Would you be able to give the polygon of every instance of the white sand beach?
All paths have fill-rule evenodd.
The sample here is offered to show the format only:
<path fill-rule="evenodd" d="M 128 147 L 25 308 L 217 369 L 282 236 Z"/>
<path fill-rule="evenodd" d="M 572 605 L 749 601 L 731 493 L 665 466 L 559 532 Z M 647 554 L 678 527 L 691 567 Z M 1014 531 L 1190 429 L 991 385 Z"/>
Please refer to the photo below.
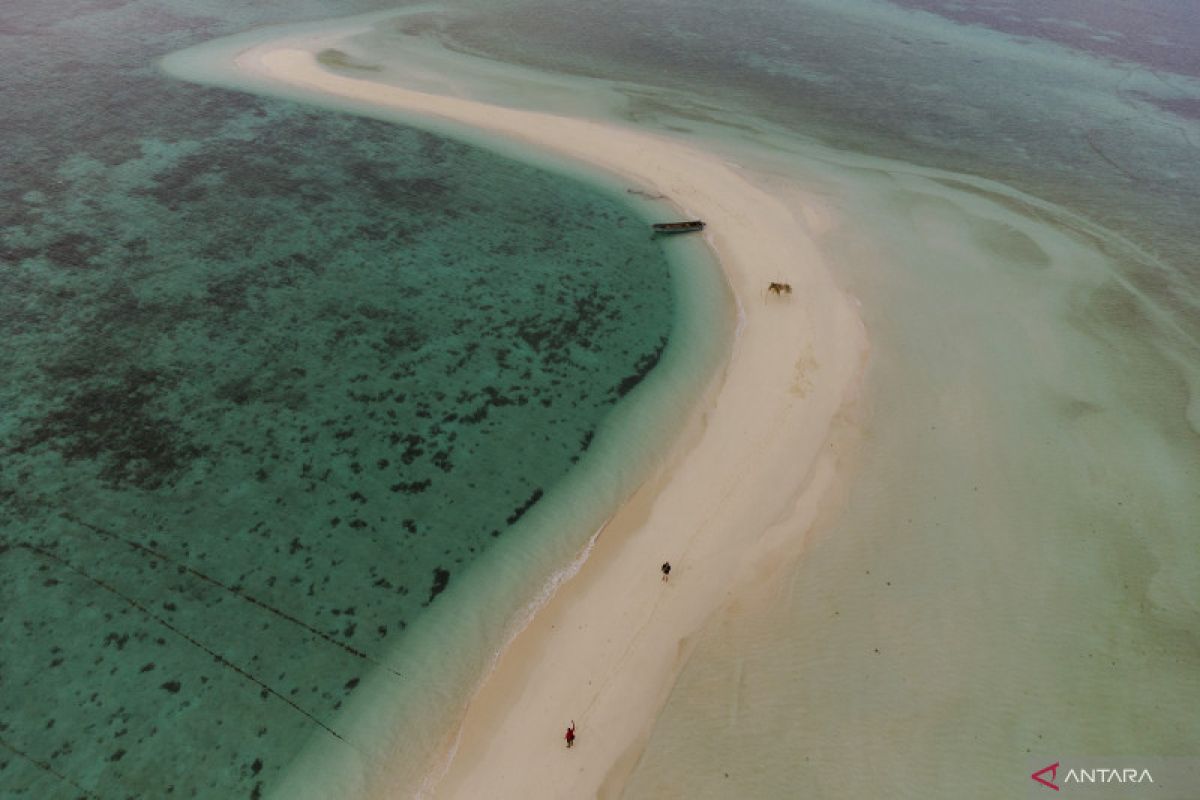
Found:
<path fill-rule="evenodd" d="M 719 157 L 669 138 L 589 120 L 502 107 L 334 74 L 320 65 L 314 56 L 345 32 L 285 38 L 249 47 L 236 56 L 236 67 L 251 78 L 459 124 L 575 159 L 649 193 L 666 196 L 683 216 L 707 221 L 706 238 L 722 266 L 742 316 L 732 354 L 665 464 L 605 526 L 582 570 L 556 593 L 511 644 L 475 694 L 439 762 L 430 765 L 423 792 L 440 798 L 606 796 L 617 791 L 633 767 L 687 655 L 691 635 L 748 587 L 760 586 L 801 553 L 807 538 L 844 495 L 853 437 L 853 409 L 867 355 L 867 339 L 853 300 L 839 288 L 808 234 L 825 212 L 813 198 L 773 192 Z M 368 780 L 368 796 L 397 797 L 413 788 L 385 770 Z M 570 720 L 577 724 L 577 745 L 568 751 L 562 736 Z M 767 295 L 767 285 L 777 281 L 791 284 L 791 295 Z M 659 565 L 668 559 L 674 567 L 668 583 L 660 580 Z"/>

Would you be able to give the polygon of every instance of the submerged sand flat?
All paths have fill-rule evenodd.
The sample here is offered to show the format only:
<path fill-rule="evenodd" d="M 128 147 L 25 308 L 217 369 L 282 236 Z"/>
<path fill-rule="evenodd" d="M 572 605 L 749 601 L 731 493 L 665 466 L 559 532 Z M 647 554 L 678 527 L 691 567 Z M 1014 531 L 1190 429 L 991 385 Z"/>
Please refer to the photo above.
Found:
<path fill-rule="evenodd" d="M 850 224 L 838 225 L 821 243 L 872 274 L 849 279 L 872 335 L 872 364 L 863 401 L 871 416 L 851 494 L 837 523 L 816 535 L 787 579 L 748 594 L 708 625 L 668 702 L 625 797 L 783 797 L 803 786 L 819 797 L 1026 797 L 1030 772 L 1053 762 L 1108 756 L 1120 763 L 1170 764 L 1173 781 L 1160 780 L 1164 797 L 1192 798 L 1198 773 L 1195 707 L 1200 691 L 1195 635 L 1197 568 L 1194 542 L 1196 456 L 1172 364 L 1143 340 L 1111 336 L 1116 288 L 1112 262 L 1062 216 L 1055 226 L 1036 221 L 1013 195 L 966 195 L 920 176 L 881 176 L 847 192 L 846 201 L 882 228 L 886 252 Z M 1163 401 L 1160 413 L 1131 413 Z M 1103 347 L 1089 333 L 1109 331 Z"/>

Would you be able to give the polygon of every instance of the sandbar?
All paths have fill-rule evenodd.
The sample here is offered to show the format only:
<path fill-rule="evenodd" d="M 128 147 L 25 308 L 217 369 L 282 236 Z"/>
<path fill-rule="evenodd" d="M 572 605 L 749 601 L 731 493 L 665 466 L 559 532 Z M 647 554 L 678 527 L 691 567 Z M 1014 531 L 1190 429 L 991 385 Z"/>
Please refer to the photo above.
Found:
<path fill-rule="evenodd" d="M 584 566 L 552 596 L 503 652 L 464 709 L 458 726 L 418 787 L 383 767 L 366 783 L 368 796 L 393 797 L 415 793 L 442 798 L 549 798 L 617 795 L 639 756 L 690 649 L 691 638 L 717 610 L 737 601 L 739 590 L 769 581 L 802 552 L 805 540 L 833 514 L 851 472 L 847 430 L 855 424 L 855 405 L 868 354 L 867 338 L 854 300 L 840 288 L 811 235 L 829 210 L 794 186 L 777 187 L 694 143 L 609 122 L 500 106 L 337 73 L 322 66 L 315 54 L 335 46 L 345 30 L 326 33 L 286 37 L 249 46 L 236 54 L 236 68 L 259 84 L 277 84 L 465 126 L 582 162 L 645 193 L 665 196 L 683 218 L 702 218 L 709 224 L 704 235 L 724 273 L 741 315 L 731 354 L 686 423 L 684 435 L 657 470 L 605 526 Z M 577 744 L 567 750 L 562 736 L 571 719 L 577 724 Z M 771 282 L 790 283 L 791 294 L 767 294 Z M 674 568 L 667 583 L 660 580 L 659 565 L 668 559 Z"/>

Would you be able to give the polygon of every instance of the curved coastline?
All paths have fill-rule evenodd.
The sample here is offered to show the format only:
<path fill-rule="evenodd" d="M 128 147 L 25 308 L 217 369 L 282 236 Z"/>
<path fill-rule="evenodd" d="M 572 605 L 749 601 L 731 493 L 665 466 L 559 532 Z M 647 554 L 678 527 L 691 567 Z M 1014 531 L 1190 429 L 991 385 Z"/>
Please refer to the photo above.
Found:
<path fill-rule="evenodd" d="M 867 356 L 866 335 L 852 300 L 840 290 L 807 232 L 817 201 L 757 185 L 723 159 L 670 138 L 591 120 L 497 106 L 336 74 L 321 67 L 314 54 L 364 27 L 360 21 L 350 28 L 325 25 L 304 34 L 226 47 L 223 68 L 271 93 L 315 95 L 391 110 L 551 153 L 635 186 L 711 223 L 707 239 L 743 312 L 731 358 L 660 469 L 619 509 L 597 537 L 584 567 L 564 583 L 510 642 L 476 692 L 424 788 L 437 797 L 593 795 L 618 788 L 631 770 L 689 650 L 689 637 L 718 609 L 736 600 L 738 586 L 769 576 L 773 563 L 801 551 L 806 536 L 846 486 L 844 435 Z M 368 796 L 393 796 L 413 779 L 379 765 L 354 788 Z M 565 754 L 558 737 L 569 718 L 578 722 L 581 747 Z M 766 283 L 782 279 L 795 287 L 791 298 L 765 298 Z M 657 580 L 657 565 L 668 558 L 677 566 L 669 585 Z M 311 776 L 300 769 L 289 786 L 304 786 Z M 188 78 L 178 62 L 167 68 Z"/>

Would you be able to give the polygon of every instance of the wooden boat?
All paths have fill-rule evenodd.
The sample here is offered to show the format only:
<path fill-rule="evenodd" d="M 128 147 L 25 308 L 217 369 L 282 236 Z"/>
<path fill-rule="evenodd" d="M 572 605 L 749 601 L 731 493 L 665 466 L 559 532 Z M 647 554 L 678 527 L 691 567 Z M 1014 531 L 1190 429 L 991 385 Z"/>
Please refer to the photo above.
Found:
<path fill-rule="evenodd" d="M 663 233 L 668 234 L 693 232 L 702 231 L 705 227 L 705 223 L 700 220 L 687 221 L 653 224 L 652 227 L 655 233 Z"/>

